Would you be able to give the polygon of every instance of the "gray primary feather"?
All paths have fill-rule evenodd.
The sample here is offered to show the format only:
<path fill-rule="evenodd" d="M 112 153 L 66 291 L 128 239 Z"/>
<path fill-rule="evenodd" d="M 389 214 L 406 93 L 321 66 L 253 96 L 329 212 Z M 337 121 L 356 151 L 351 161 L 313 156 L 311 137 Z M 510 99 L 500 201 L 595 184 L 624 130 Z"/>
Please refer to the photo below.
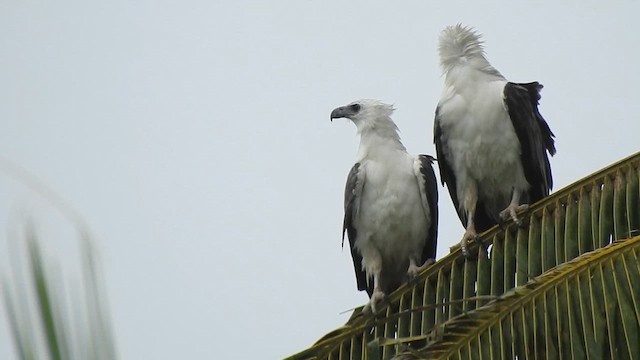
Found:
<path fill-rule="evenodd" d="M 434 225 L 430 227 L 425 242 L 421 259 L 422 263 L 430 259 L 435 259 L 436 253 L 436 248 L 438 215 L 438 211 L 437 202 L 438 204 L 437 182 L 432 164 L 435 160 L 432 156 L 426 155 L 418 155 L 418 174 L 416 174 L 418 179 L 422 202 L 423 206 L 428 208 L 431 220 Z"/>
<path fill-rule="evenodd" d="M 356 276 L 358 290 L 367 290 L 370 296 L 373 288 L 368 286 L 366 276 L 362 268 L 362 257 L 355 247 L 355 240 L 357 236 L 357 231 L 353 224 L 354 217 L 357 216 L 359 205 L 359 197 L 362 191 L 363 179 L 358 180 L 360 163 L 356 163 L 350 171 L 348 176 L 345 189 L 344 210 L 342 244 L 344 247 L 344 242 L 345 232 L 348 238 Z"/>

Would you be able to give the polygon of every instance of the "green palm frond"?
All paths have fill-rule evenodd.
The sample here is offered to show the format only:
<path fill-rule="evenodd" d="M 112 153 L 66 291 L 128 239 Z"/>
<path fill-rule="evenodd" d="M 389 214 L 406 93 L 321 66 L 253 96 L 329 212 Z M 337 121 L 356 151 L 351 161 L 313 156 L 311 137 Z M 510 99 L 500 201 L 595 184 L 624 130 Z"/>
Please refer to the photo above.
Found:
<path fill-rule="evenodd" d="M 11 160 L 0 156 L 0 171 L 20 183 L 32 193 L 37 195 L 67 220 L 78 232 L 80 243 L 82 281 L 66 288 L 60 278 L 52 276 L 50 264 L 43 254 L 33 226 L 26 226 L 27 261 L 24 269 L 22 262 L 25 254 L 19 253 L 12 254 L 13 263 L 8 274 L 2 274 L 2 297 L 18 358 L 22 360 L 48 359 L 81 360 L 110 360 L 118 358 L 112 332 L 106 297 L 89 228 L 81 215 L 53 189 L 29 171 Z"/>
<path fill-rule="evenodd" d="M 43 257 L 39 244 L 33 231 L 29 231 L 27 241 L 28 251 L 27 276 L 23 278 L 21 269 L 14 267 L 11 278 L 5 278 L 3 282 L 3 291 L 5 307 L 18 356 L 22 360 L 44 359 L 61 360 L 111 360 L 117 358 L 108 314 L 94 253 L 91 247 L 91 239 L 86 237 L 82 238 L 82 253 L 84 262 L 82 267 L 83 279 L 82 284 L 74 284 L 74 293 L 65 293 L 66 287 L 50 275 L 48 263 Z"/>
<path fill-rule="evenodd" d="M 441 327 L 439 339 L 420 350 L 399 355 L 396 359 L 506 359 L 515 358 L 554 359 L 627 359 L 640 355 L 640 262 L 640 236 L 633 239 L 618 241 L 606 247 L 583 255 L 571 261 L 561 265 L 530 281 L 527 285 L 513 289 L 489 304 L 445 323 Z"/>
<path fill-rule="evenodd" d="M 521 228 L 510 222 L 502 228 L 495 227 L 482 234 L 480 238 L 484 245 L 469 249 L 473 256 L 465 258 L 459 249 L 453 249 L 451 253 L 422 272 L 414 286 L 404 285 L 389 296 L 389 306 L 376 317 L 362 314 L 357 308 L 346 324 L 324 336 L 311 347 L 294 355 L 288 359 L 388 359 L 400 352 L 416 352 L 440 340 L 447 322 L 473 312 L 477 314 L 494 299 L 517 287 L 528 286 L 537 277 L 584 254 L 607 246 L 616 240 L 630 238 L 640 233 L 640 153 L 638 153 L 580 180 L 533 205 L 522 217 L 526 225 Z M 534 334 L 525 334 L 527 344 L 532 341 Z"/>

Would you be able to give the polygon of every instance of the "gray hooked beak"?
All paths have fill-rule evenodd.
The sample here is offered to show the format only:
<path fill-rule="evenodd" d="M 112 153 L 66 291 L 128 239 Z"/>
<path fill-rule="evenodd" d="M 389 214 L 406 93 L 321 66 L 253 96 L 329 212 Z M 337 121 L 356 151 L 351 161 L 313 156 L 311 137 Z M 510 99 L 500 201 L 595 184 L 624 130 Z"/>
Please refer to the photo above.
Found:
<path fill-rule="evenodd" d="M 335 109 L 331 112 L 330 118 L 331 122 L 333 119 L 342 118 L 348 118 L 356 114 L 350 106 L 343 106 Z"/>

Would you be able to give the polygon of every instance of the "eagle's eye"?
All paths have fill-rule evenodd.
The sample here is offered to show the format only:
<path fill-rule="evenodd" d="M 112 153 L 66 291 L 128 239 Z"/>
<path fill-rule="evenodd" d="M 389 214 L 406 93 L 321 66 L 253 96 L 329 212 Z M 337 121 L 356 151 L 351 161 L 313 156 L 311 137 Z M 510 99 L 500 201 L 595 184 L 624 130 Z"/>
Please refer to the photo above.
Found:
<path fill-rule="evenodd" d="M 349 107 L 353 110 L 353 111 L 357 113 L 357 111 L 358 113 L 361 107 L 359 104 L 354 104 Z"/>

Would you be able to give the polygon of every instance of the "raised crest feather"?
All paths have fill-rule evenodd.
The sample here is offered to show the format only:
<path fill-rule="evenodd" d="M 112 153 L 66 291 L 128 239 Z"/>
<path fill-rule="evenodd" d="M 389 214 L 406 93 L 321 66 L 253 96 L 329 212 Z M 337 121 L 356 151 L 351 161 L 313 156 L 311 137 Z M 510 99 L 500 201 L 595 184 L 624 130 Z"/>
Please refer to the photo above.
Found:
<path fill-rule="evenodd" d="M 475 31 L 472 27 L 464 26 L 460 24 L 446 27 L 440 34 L 439 45 L 440 64 L 444 73 L 447 73 L 458 65 L 467 65 L 491 75 L 503 78 L 503 76 L 494 68 L 490 64 L 485 56 L 481 35 Z"/>

